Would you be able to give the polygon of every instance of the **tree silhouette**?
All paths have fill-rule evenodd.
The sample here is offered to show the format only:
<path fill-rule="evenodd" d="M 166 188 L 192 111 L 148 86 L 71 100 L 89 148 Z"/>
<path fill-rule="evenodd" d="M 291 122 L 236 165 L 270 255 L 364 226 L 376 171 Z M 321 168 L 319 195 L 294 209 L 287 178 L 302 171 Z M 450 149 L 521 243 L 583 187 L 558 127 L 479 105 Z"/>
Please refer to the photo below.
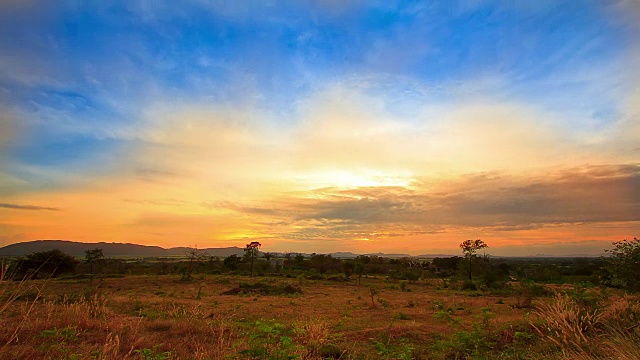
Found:
<path fill-rule="evenodd" d="M 323 254 L 319 254 L 313 253 L 311 256 L 310 260 L 313 267 L 317 269 L 321 277 L 323 275 L 326 269 L 328 263 L 332 262 L 331 255 Z"/>
<path fill-rule="evenodd" d="M 244 257 L 250 261 L 250 276 L 253 276 L 254 263 L 255 259 L 259 256 L 259 249 L 262 245 L 258 242 L 254 241 L 246 245 L 246 247 L 243 252 L 245 252 Z"/>
<path fill-rule="evenodd" d="M 208 255 L 206 251 L 198 249 L 197 246 L 186 248 L 185 255 L 188 261 L 188 266 L 187 270 L 185 274 L 183 274 L 183 279 L 186 280 L 191 278 L 191 275 L 196 267 L 197 267 L 206 259 Z"/>
<path fill-rule="evenodd" d="M 95 248 L 97 249 L 90 250 L 86 250 L 85 253 L 85 262 L 89 264 L 91 268 L 91 273 L 94 274 L 95 272 L 95 264 L 105 259 L 104 258 L 103 250 L 99 248 Z"/>
<path fill-rule="evenodd" d="M 78 261 L 73 257 L 57 249 L 47 251 L 35 252 L 26 256 L 19 261 L 19 265 L 20 272 L 27 274 L 33 274 L 33 279 L 37 278 L 40 273 L 44 273 L 53 278 L 55 278 L 58 274 L 68 272 L 73 272 Z"/>
<path fill-rule="evenodd" d="M 239 263 L 241 259 L 235 254 L 232 254 L 224 259 L 223 261 L 223 265 L 227 268 L 231 270 L 236 270 Z"/>
<path fill-rule="evenodd" d="M 350 277 L 353 273 L 355 269 L 355 263 L 350 261 L 344 261 L 342 264 L 342 266 L 345 277 L 350 278 Z"/>
<path fill-rule="evenodd" d="M 475 240 L 465 240 L 459 245 L 462 250 L 464 255 L 467 260 L 468 270 L 468 277 L 469 281 L 472 281 L 472 263 L 476 256 L 476 252 L 480 249 L 489 247 L 483 240 L 477 239 Z"/>

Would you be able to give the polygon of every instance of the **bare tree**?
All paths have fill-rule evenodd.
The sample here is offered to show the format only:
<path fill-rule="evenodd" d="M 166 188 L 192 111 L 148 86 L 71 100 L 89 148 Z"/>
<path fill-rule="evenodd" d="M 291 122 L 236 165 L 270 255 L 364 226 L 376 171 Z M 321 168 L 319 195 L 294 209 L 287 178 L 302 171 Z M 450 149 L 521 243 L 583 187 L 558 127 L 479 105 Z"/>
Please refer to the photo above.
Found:
<path fill-rule="evenodd" d="M 206 251 L 198 249 L 196 245 L 195 247 L 190 247 L 185 250 L 185 255 L 188 261 L 188 265 L 187 272 L 185 277 L 190 278 L 192 273 L 197 266 L 206 259 L 208 255 Z"/>

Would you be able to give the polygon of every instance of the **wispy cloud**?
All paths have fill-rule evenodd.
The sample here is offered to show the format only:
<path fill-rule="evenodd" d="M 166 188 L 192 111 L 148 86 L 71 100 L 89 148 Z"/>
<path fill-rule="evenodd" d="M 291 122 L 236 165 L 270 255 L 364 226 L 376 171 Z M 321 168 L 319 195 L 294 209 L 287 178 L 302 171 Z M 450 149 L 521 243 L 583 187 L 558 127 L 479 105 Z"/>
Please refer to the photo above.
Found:
<path fill-rule="evenodd" d="M 0 203 L 0 208 L 19 210 L 33 210 L 37 211 L 41 210 L 52 211 L 61 211 L 62 209 L 55 207 L 47 207 L 31 205 L 14 204 L 4 203 Z"/>

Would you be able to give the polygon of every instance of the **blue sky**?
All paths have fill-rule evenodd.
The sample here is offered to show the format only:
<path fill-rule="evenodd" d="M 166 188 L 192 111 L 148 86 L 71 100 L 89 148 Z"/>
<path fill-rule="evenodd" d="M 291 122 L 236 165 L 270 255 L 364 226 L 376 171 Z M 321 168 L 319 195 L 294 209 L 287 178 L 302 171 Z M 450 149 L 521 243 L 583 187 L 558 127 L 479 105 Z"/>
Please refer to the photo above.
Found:
<path fill-rule="evenodd" d="M 344 2 L 319 0 L 268 2 L 187 1 L 178 6 L 147 1 L 105 2 L 67 1 L 43 4 L 18 1 L 3 2 L 0 21 L 0 103 L 5 114 L 0 125 L 8 136 L 0 137 L 2 172 L 0 194 L 15 202 L 27 202 L 18 195 L 72 188 L 150 166 L 136 154 L 156 145 L 155 134 L 183 114 L 204 111 L 240 113 L 238 122 L 258 132 L 272 131 L 291 140 L 299 129 L 313 123 L 318 108 L 328 111 L 358 105 L 347 114 L 374 109 L 381 122 L 421 129 L 433 125 L 440 131 L 442 122 L 457 123 L 457 109 L 472 105 L 466 114 L 473 118 L 476 104 L 523 107 L 532 112 L 531 129 L 542 131 L 553 128 L 553 139 L 571 144 L 570 158 L 607 153 L 617 161 L 594 160 L 595 163 L 637 164 L 638 152 L 616 137 L 625 129 L 637 129 L 632 99 L 638 87 L 638 7 L 633 1 L 485 1 L 437 2 L 415 1 Z M 179 171 L 160 161 L 154 164 L 166 173 Z M 421 170 L 410 164 L 403 171 L 422 176 Z M 584 159 L 563 167 L 585 165 Z M 341 164 L 344 159 L 333 159 L 329 164 Z M 500 122 L 489 127 L 500 132 Z M 480 171 L 496 169 L 479 166 Z"/>

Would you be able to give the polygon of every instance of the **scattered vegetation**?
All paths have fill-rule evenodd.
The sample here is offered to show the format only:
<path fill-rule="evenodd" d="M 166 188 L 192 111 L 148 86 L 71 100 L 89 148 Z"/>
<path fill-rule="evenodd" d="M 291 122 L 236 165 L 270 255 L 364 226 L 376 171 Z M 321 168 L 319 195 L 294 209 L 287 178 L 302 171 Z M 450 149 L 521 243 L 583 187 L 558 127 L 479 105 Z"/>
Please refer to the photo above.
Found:
<path fill-rule="evenodd" d="M 463 257 L 431 259 L 388 259 L 369 255 L 343 261 L 327 255 L 271 254 L 267 256 L 250 255 L 213 258 L 196 250 L 177 259 L 108 259 L 97 249 L 87 252 L 83 262 L 58 251 L 37 253 L 18 259 L 4 259 L 0 281 L 0 359 L 222 359 L 226 358 L 273 359 L 640 359 L 640 300 L 635 282 L 638 240 L 616 243 L 610 259 L 498 259 L 475 256 L 482 243 L 471 242 Z"/>

